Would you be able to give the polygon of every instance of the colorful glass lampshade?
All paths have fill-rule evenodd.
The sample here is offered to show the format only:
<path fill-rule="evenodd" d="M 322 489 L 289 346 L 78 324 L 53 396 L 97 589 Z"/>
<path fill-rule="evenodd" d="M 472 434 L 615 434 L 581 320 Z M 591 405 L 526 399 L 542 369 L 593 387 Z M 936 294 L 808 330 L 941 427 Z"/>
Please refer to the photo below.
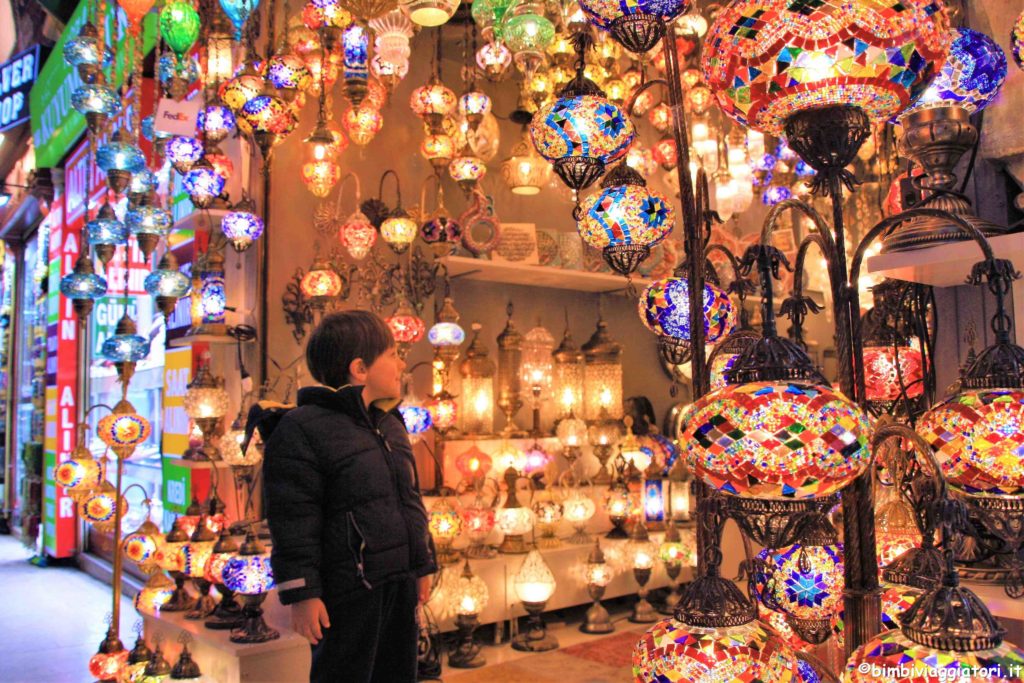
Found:
<path fill-rule="evenodd" d="M 354 105 L 358 105 L 362 102 L 368 91 L 369 67 L 369 31 L 362 25 L 355 23 L 345 30 L 342 41 L 343 49 L 343 73 L 345 81 L 344 95 Z"/>
<path fill-rule="evenodd" d="M 66 297 L 72 300 L 76 313 L 88 315 L 91 311 L 93 302 L 107 294 L 107 280 L 95 273 L 92 259 L 86 254 L 82 254 L 76 262 L 74 271 L 62 278 L 60 284 L 60 291 Z"/>
<path fill-rule="evenodd" d="M 175 54 L 179 60 L 183 59 L 195 43 L 199 36 L 200 26 L 200 15 L 188 0 L 172 0 L 164 5 L 160 13 L 159 24 L 160 32 L 164 42 Z"/>
<path fill-rule="evenodd" d="M 200 158 L 184 175 L 182 183 L 193 205 L 200 209 L 209 208 L 223 193 L 225 185 L 225 178 L 218 174 L 211 163 L 205 158 Z"/>
<path fill-rule="evenodd" d="M 324 306 L 328 300 L 336 297 L 341 293 L 343 285 L 341 278 L 335 270 L 325 261 L 319 260 L 312 265 L 310 269 L 301 279 L 300 286 L 302 293 L 314 306 Z"/>
<path fill-rule="evenodd" d="M 254 133 L 273 136 L 280 138 L 291 133 L 297 124 L 297 116 L 293 108 L 286 102 L 277 96 L 262 94 L 246 102 L 241 109 L 241 118 L 250 126 Z"/>
<path fill-rule="evenodd" d="M 237 117 L 245 103 L 259 95 L 264 89 L 265 81 L 257 72 L 255 65 L 247 62 L 237 75 L 221 84 L 218 94 L 221 99 L 236 115 L 236 125 L 242 130 L 242 125 Z"/>
<path fill-rule="evenodd" d="M 640 319 L 648 329 L 658 335 L 686 342 L 691 338 L 689 311 L 689 296 L 688 281 L 684 278 L 675 276 L 653 281 L 644 291 L 639 300 Z M 731 332 L 735 324 L 734 308 L 728 295 L 724 290 L 707 281 L 704 288 L 703 305 L 705 339 L 707 343 L 715 343 Z"/>
<path fill-rule="evenodd" d="M 880 505 L 876 511 L 876 554 L 880 568 L 884 568 L 911 548 L 919 548 L 922 543 L 922 536 L 918 527 L 915 513 L 907 501 L 897 497 Z"/>
<path fill-rule="evenodd" d="M 146 162 L 142 152 L 134 142 L 130 135 L 119 129 L 106 144 L 100 146 L 96 152 L 96 165 L 107 174 L 109 186 L 118 194 L 125 190 L 130 182 L 132 174 L 137 173 L 145 169 Z"/>
<path fill-rule="evenodd" d="M 394 313 L 385 320 L 396 342 L 403 344 L 413 344 L 422 340 L 426 332 L 426 326 L 422 319 L 417 316 L 404 298 Z"/>
<path fill-rule="evenodd" d="M 95 218 L 86 223 L 86 240 L 89 245 L 95 247 L 98 256 L 105 264 L 113 255 L 113 251 L 116 246 L 126 244 L 128 237 L 128 229 L 122 221 L 118 220 L 113 206 L 105 202 L 98 212 Z"/>
<path fill-rule="evenodd" d="M 579 4 L 590 21 L 604 31 L 608 31 L 632 52 L 643 53 L 653 48 L 664 33 L 662 21 L 671 21 L 686 11 L 689 5 L 689 0 L 642 0 L 638 2 L 629 2 L 625 0 L 585 0 Z"/>
<path fill-rule="evenodd" d="M 796 656 L 775 632 L 756 620 L 737 626 L 715 628 L 693 627 L 675 619 L 667 619 L 652 626 L 641 638 L 633 650 L 633 676 L 638 683 L 680 683 L 697 680 L 781 681 L 798 680 Z"/>
<path fill-rule="evenodd" d="M 843 574 L 842 544 L 818 545 L 796 545 L 777 550 L 762 550 L 758 557 L 768 568 L 764 583 L 759 586 L 759 591 L 771 594 L 765 600 L 787 615 L 787 620 L 797 633 L 810 642 L 820 642 L 831 634 L 832 622 L 841 610 L 844 581 Z"/>
<path fill-rule="evenodd" d="M 717 15 L 705 39 L 702 66 L 705 79 L 716 95 L 721 109 L 740 123 L 779 136 L 786 118 L 805 109 L 839 105 L 860 107 L 874 122 L 886 121 L 905 108 L 925 90 L 948 51 L 951 40 L 945 11 L 931 0 L 913 0 L 885 8 L 870 0 L 816 2 L 811 4 L 786 0 L 745 0 L 731 3 Z"/>
<path fill-rule="evenodd" d="M 487 173 L 487 166 L 479 157 L 471 154 L 455 157 L 450 163 L 448 167 L 449 176 L 465 191 L 470 192 L 476 187 L 478 183 Z"/>
<path fill-rule="evenodd" d="M 105 474 L 101 462 L 95 459 L 84 443 L 85 425 L 78 425 L 77 444 L 69 458 L 58 464 L 53 471 L 53 478 L 56 483 L 65 489 L 66 493 L 76 500 L 97 487 L 105 480 Z"/>
<path fill-rule="evenodd" d="M 1024 11 L 1018 17 L 1011 31 L 1010 39 L 1011 47 L 1011 54 L 1015 62 L 1020 69 L 1024 70 Z"/>
<path fill-rule="evenodd" d="M 304 24 L 309 28 L 315 31 L 326 28 L 327 48 L 331 52 L 341 37 L 343 30 L 352 24 L 353 18 L 352 13 L 337 0 L 309 0 L 303 9 L 302 16 Z"/>
<path fill-rule="evenodd" d="M 478 49 L 476 56 L 476 64 L 490 80 L 499 80 L 504 76 L 512 62 L 512 52 L 500 42 L 492 42 L 485 44 Z"/>
<path fill-rule="evenodd" d="M 451 431 L 457 425 L 459 414 L 459 405 L 455 398 L 446 391 L 442 391 L 428 400 L 425 405 L 430 414 L 433 428 L 439 433 L 443 435 Z"/>
<path fill-rule="evenodd" d="M 160 570 L 157 561 L 157 555 L 163 536 L 158 527 L 147 518 L 136 530 L 124 537 L 121 548 L 125 557 L 134 563 L 142 571 L 147 574 L 151 574 Z"/>
<path fill-rule="evenodd" d="M 455 152 L 455 144 L 451 137 L 446 133 L 427 135 L 420 147 L 420 154 L 439 172 L 446 168 L 454 156 Z"/>
<path fill-rule="evenodd" d="M 82 27 L 77 36 L 65 42 L 62 54 L 64 60 L 67 65 L 77 70 L 82 81 L 87 84 L 94 83 L 99 73 L 100 51 L 97 27 L 90 22 L 86 22 Z M 113 62 L 114 52 L 104 45 L 103 52 L 103 68 L 108 68 Z"/>
<path fill-rule="evenodd" d="M 160 237 L 165 236 L 169 231 L 172 225 L 171 213 L 157 205 L 149 204 L 148 202 L 128 209 L 125 215 L 125 224 L 132 235 L 154 235 Z"/>
<path fill-rule="evenodd" d="M 125 399 L 121 399 L 114 407 L 113 411 L 98 422 L 96 430 L 97 436 L 121 459 L 129 458 L 137 447 L 146 441 L 151 433 L 151 426 L 149 421 L 137 412 L 133 405 Z"/>
<path fill-rule="evenodd" d="M 168 140 L 165 146 L 165 153 L 168 160 L 179 174 L 184 174 L 197 162 L 204 156 L 204 147 L 196 138 L 181 136 L 176 136 Z"/>
<path fill-rule="evenodd" d="M 443 204 L 420 228 L 419 232 L 424 242 L 428 244 L 437 257 L 443 257 L 451 254 L 459 243 L 463 234 L 462 225 L 449 214 Z"/>
<path fill-rule="evenodd" d="M 431 78 L 427 84 L 415 89 L 410 97 L 410 107 L 415 114 L 435 129 L 439 126 L 444 117 L 452 113 L 457 105 L 457 98 L 454 92 L 435 78 Z"/>
<path fill-rule="evenodd" d="M 229 589 L 239 594 L 252 596 L 264 594 L 273 588 L 275 584 L 269 554 L 265 552 L 254 554 L 245 554 L 241 552 L 226 563 L 222 572 L 223 584 Z"/>
<path fill-rule="evenodd" d="M 514 578 L 513 584 L 517 597 L 525 603 L 541 604 L 547 602 L 553 594 L 556 586 L 555 578 L 540 552 L 535 549 L 530 551 Z"/>
<path fill-rule="evenodd" d="M 568 540 L 572 543 L 580 544 L 590 542 L 590 537 L 586 530 L 586 525 L 596 512 L 597 508 L 592 498 L 586 495 L 578 488 L 574 488 L 563 502 L 563 518 L 573 526 L 576 532 Z"/>
<path fill-rule="evenodd" d="M 665 239 L 671 232 L 674 220 L 674 212 L 668 201 L 658 193 L 651 191 L 642 175 L 624 163 L 616 167 L 601 183 L 602 191 L 583 199 L 577 230 L 584 241 L 591 247 L 602 250 L 605 259 L 616 272 L 628 276 L 637 269 L 653 247 Z"/>
<path fill-rule="evenodd" d="M 301 166 L 301 178 L 313 195 L 320 198 L 326 198 L 337 183 L 341 178 L 341 167 L 333 157 L 324 159 L 308 161 Z"/>
<path fill-rule="evenodd" d="M 502 22 L 505 14 L 512 4 L 511 0 L 474 0 L 471 5 L 471 16 L 479 28 L 493 33 L 494 37 L 500 39 Z"/>
<path fill-rule="evenodd" d="M 116 489 L 108 481 L 104 480 L 97 487 L 81 497 L 78 503 L 79 516 L 99 532 L 107 533 L 113 530 L 118 507 L 120 507 L 122 518 L 128 509 L 128 504 L 123 496 L 118 496 Z"/>
<path fill-rule="evenodd" d="M 430 344 L 435 347 L 459 347 L 465 340 L 465 332 L 461 326 L 456 322 L 437 322 L 428 331 L 427 337 Z"/>
<path fill-rule="evenodd" d="M 553 394 L 559 405 L 559 414 L 566 418 L 575 417 L 577 412 L 582 415 L 584 390 L 583 384 L 584 378 L 584 355 L 574 341 L 568 324 L 559 345 L 552 354 L 553 366 Z"/>
<path fill-rule="evenodd" d="M 766 188 L 761 197 L 763 205 L 771 207 L 791 198 L 793 194 L 789 187 L 783 186 L 773 185 Z"/>
<path fill-rule="evenodd" d="M 100 355 L 105 359 L 113 363 L 133 363 L 144 359 L 150 353 L 150 340 L 138 334 L 135 323 L 125 314 L 119 321 L 115 329 L 115 333 L 104 340 L 100 350 Z"/>
<path fill-rule="evenodd" d="M 541 108 L 531 121 L 529 130 L 533 144 L 538 153 L 553 164 L 555 171 L 571 189 L 580 190 L 595 182 L 606 165 L 625 155 L 635 136 L 635 128 L 623 110 L 609 101 L 593 86 L 594 93 L 560 97 L 552 103 Z"/>
<path fill-rule="evenodd" d="M 449 597 L 451 610 L 457 615 L 469 616 L 479 614 L 487 605 L 489 601 L 489 594 L 486 583 L 479 577 L 467 570 L 469 566 L 467 562 L 465 571 L 461 573 Z"/>
<path fill-rule="evenodd" d="M 179 270 L 178 263 L 172 252 L 166 251 L 156 269 L 147 276 L 144 282 L 144 290 L 156 299 L 157 307 L 168 317 L 175 309 L 178 299 L 188 295 L 191 290 L 191 279 Z"/>
<path fill-rule="evenodd" d="M 348 107 L 345 111 L 343 118 L 343 124 L 345 131 L 353 143 L 362 146 L 367 145 L 383 127 L 383 115 L 376 109 L 365 102 L 357 107 Z"/>
<path fill-rule="evenodd" d="M 216 267 L 211 263 L 206 270 L 201 271 L 199 275 L 200 285 L 197 292 L 194 288 L 192 294 L 194 298 L 198 295 L 198 306 L 197 313 L 202 324 L 220 324 L 224 322 L 227 303 L 227 295 L 225 285 L 225 275 L 222 263 Z"/>
<path fill-rule="evenodd" d="M 117 681 L 127 662 L 129 653 L 124 647 L 114 630 L 111 628 L 103 642 L 100 644 L 98 652 L 90 658 L 88 665 L 89 673 L 100 681 Z"/>
<path fill-rule="evenodd" d="M 948 481 L 953 485 L 969 493 L 1018 496 L 1024 493 L 1024 400 L 1024 389 L 978 389 L 963 391 L 941 402 L 923 416 L 918 425 L 918 431 L 935 450 L 935 455 Z"/>
<path fill-rule="evenodd" d="M 97 132 L 108 119 L 120 112 L 122 104 L 117 92 L 113 89 L 101 83 L 94 83 L 90 84 L 83 84 L 73 91 L 71 98 L 73 108 L 85 117 L 90 128 L 93 132 Z"/>
<path fill-rule="evenodd" d="M 470 125 L 471 129 L 476 130 L 487 114 L 490 113 L 492 105 L 491 98 L 485 93 L 479 90 L 474 89 L 465 93 L 459 98 L 458 107 L 459 113 L 463 115 Z"/>
<path fill-rule="evenodd" d="M 158 613 L 163 606 L 170 600 L 175 588 L 174 582 L 162 573 L 156 573 L 151 576 L 134 598 L 133 604 L 139 613 L 152 615 Z"/>
<path fill-rule="evenodd" d="M 510 468 L 521 474 L 525 471 L 526 465 L 526 455 L 524 451 L 518 447 L 511 441 L 503 440 L 494 454 L 494 458 L 495 468 L 497 472 L 505 472 Z"/>
<path fill-rule="evenodd" d="M 226 105 L 214 102 L 201 109 L 197 118 L 197 131 L 202 132 L 206 142 L 216 143 L 224 139 L 236 130 L 236 122 L 234 114 Z"/>
<path fill-rule="evenodd" d="M 302 59 L 293 54 L 280 52 L 271 56 L 267 61 L 264 67 L 264 78 L 287 99 L 293 99 L 301 92 L 306 90 L 312 82 L 312 76 Z"/>
<path fill-rule="evenodd" d="M 253 11 L 255 11 L 259 4 L 259 0 L 220 0 L 219 4 L 226 15 L 234 27 L 235 31 L 235 40 L 240 41 L 242 38 L 242 31 L 245 24 Z"/>
<path fill-rule="evenodd" d="M 444 24 L 453 16 L 459 4 L 458 0 L 399 0 L 399 6 L 409 17 L 412 22 L 423 27 L 436 27 Z"/>
<path fill-rule="evenodd" d="M 377 231 L 362 212 L 358 210 L 346 218 L 344 223 L 339 229 L 339 241 L 353 259 L 360 260 L 366 257 L 370 252 L 377 239 Z"/>
<path fill-rule="evenodd" d="M 432 422 L 430 411 L 423 407 L 418 405 L 412 405 L 404 404 L 399 407 L 399 411 L 402 416 L 404 424 L 408 433 L 414 436 L 422 434 L 431 428 Z"/>
<path fill-rule="evenodd" d="M 501 29 L 502 40 L 513 53 L 513 59 L 519 69 L 525 74 L 533 74 L 543 62 L 545 52 L 555 37 L 555 27 L 544 15 L 543 5 L 538 5 L 528 0 L 521 0 L 513 3 L 503 19 Z"/>
<path fill-rule="evenodd" d="M 701 397 L 685 415 L 679 440 L 687 445 L 688 454 L 696 473 L 709 485 L 727 494 L 770 499 L 810 499 L 829 495 L 843 488 L 863 472 L 871 458 L 867 442 L 871 427 L 868 418 L 855 404 L 827 387 L 800 381 L 788 382 L 781 381 L 733 385 Z"/>
<path fill-rule="evenodd" d="M 907 109 L 900 114 L 901 121 L 910 112 L 936 107 L 959 106 L 972 113 L 986 108 L 999 93 L 1006 77 L 1008 68 L 1006 56 L 1002 49 L 993 39 L 981 32 L 963 27 L 952 29 L 953 38 L 948 57 L 935 78 L 918 99 Z"/>
<path fill-rule="evenodd" d="M 401 207 L 396 207 L 380 226 L 380 234 L 385 243 L 397 254 L 401 254 L 408 250 L 417 235 L 418 229 L 416 224 Z"/>
<path fill-rule="evenodd" d="M 540 193 L 542 187 L 547 184 L 551 174 L 551 166 L 541 157 L 536 153 L 525 132 L 523 137 L 512 149 L 509 157 L 502 162 L 501 168 L 503 177 L 511 190 L 514 194 L 531 196 Z"/>
<path fill-rule="evenodd" d="M 922 395 L 924 391 L 923 375 L 924 377 L 923 358 L 920 350 L 907 345 L 865 345 L 863 352 L 866 394 L 869 401 L 896 401 L 904 395 L 908 398 L 915 398 Z"/>
<path fill-rule="evenodd" d="M 587 426 L 584 421 L 571 415 L 560 420 L 556 428 L 556 435 L 563 447 L 570 450 L 580 448 L 586 443 L 587 437 Z"/>
<path fill-rule="evenodd" d="M 455 461 L 456 468 L 466 479 L 475 479 L 485 477 L 490 470 L 492 463 L 491 457 L 475 446 L 471 446 L 470 448 L 460 454 Z"/>
<path fill-rule="evenodd" d="M 246 249 L 261 236 L 265 228 L 263 220 L 250 209 L 236 206 L 234 210 L 226 214 L 221 220 L 221 229 L 225 236 L 230 242 L 235 250 L 240 252 Z"/>
<path fill-rule="evenodd" d="M 458 560 L 458 554 L 451 551 L 451 545 L 460 534 L 462 530 L 463 522 L 458 512 L 451 504 L 447 497 L 442 497 L 433 503 L 428 514 L 428 529 L 433 539 L 438 552 L 438 561 L 442 564 L 449 564 Z"/>

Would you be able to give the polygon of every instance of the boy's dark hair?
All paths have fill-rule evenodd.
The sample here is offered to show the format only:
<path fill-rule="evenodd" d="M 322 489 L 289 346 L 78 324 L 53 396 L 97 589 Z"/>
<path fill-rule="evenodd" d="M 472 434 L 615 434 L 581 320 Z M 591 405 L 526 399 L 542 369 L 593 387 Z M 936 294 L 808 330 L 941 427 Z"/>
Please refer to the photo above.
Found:
<path fill-rule="evenodd" d="M 315 381 L 332 388 L 338 388 L 349 383 L 349 366 L 354 359 L 362 359 L 368 367 L 381 355 L 395 344 L 392 333 L 384 321 L 372 312 L 357 310 L 350 310 L 328 314 L 311 333 L 306 349 L 306 359 L 308 368 Z"/>

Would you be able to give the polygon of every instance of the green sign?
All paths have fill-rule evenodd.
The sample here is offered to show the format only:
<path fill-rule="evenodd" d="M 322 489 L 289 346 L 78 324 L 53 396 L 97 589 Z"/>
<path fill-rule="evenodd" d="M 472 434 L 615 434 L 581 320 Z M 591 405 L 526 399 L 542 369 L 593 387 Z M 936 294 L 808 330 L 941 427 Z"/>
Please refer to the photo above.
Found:
<path fill-rule="evenodd" d="M 165 511 L 181 514 L 185 513 L 192 499 L 192 470 L 187 466 L 182 465 L 180 458 L 162 457 L 162 498 Z"/>
<path fill-rule="evenodd" d="M 88 2 L 84 1 L 78 5 L 41 69 L 29 96 L 30 112 L 37 167 L 56 167 L 86 128 L 85 118 L 71 106 L 71 95 L 82 83 L 75 69 L 64 63 L 63 55 L 64 43 L 77 36 L 86 21 Z M 130 56 L 126 44 L 128 37 L 126 21 L 115 2 L 109 2 L 103 28 L 107 43 L 111 44 L 111 36 L 118 37 L 112 46 L 115 56 L 114 63 L 107 77 L 107 83 L 113 87 L 120 87 L 124 79 L 126 66 Z M 143 21 L 143 53 L 147 54 L 156 44 L 157 14 L 150 12 Z"/>

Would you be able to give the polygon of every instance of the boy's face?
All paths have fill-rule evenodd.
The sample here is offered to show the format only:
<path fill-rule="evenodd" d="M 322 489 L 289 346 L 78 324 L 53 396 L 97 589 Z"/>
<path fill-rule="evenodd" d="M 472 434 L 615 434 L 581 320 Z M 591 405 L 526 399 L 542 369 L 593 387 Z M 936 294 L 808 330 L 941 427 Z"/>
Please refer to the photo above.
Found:
<path fill-rule="evenodd" d="M 362 382 L 365 386 L 364 395 L 371 400 L 400 398 L 402 391 L 402 375 L 406 365 L 398 355 L 396 346 L 392 346 L 379 356 L 366 369 L 365 378 Z"/>

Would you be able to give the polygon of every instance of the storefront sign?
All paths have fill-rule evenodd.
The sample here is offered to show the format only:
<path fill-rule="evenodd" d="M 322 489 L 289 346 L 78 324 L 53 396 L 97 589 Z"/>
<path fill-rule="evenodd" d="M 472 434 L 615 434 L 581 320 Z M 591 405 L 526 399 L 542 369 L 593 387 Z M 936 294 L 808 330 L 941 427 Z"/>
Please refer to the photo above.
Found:
<path fill-rule="evenodd" d="M 162 453 L 168 456 L 182 456 L 189 447 L 190 421 L 184 407 L 184 399 L 191 376 L 193 354 L 190 346 L 174 349 L 168 349 L 165 356 L 164 376 Z"/>
<path fill-rule="evenodd" d="M 39 46 L 37 45 L 15 56 L 0 66 L 0 132 L 5 131 L 24 122 L 29 119 L 29 94 L 36 79 L 39 59 Z"/>
<path fill-rule="evenodd" d="M 192 99 L 175 100 L 171 98 L 163 98 L 159 101 L 154 119 L 154 127 L 156 131 L 173 135 L 192 136 L 196 135 L 196 126 L 201 102 L 201 98 L 196 97 Z"/>
<path fill-rule="evenodd" d="M 85 119 L 71 105 L 71 95 L 82 83 L 76 70 L 64 63 L 63 52 L 65 43 L 78 35 L 87 18 L 88 2 L 82 1 L 73 13 L 43 66 L 29 95 L 30 112 L 35 145 L 36 163 L 37 167 L 53 167 L 57 165 L 86 128 Z M 107 10 L 104 23 L 104 34 L 115 55 L 114 64 L 106 82 L 117 89 L 123 81 L 127 63 L 134 50 L 125 45 L 129 39 L 126 22 L 116 3 L 106 3 Z M 143 22 L 143 53 L 147 54 L 156 43 L 157 13 L 149 13 Z M 112 42 L 110 36 L 117 36 Z"/>
<path fill-rule="evenodd" d="M 80 251 L 79 232 L 81 225 L 64 221 L 65 211 L 61 201 L 54 201 L 46 220 L 49 224 L 49 272 L 47 330 L 48 366 L 47 395 L 44 481 L 43 544 L 48 555 L 55 558 L 71 557 L 76 550 L 76 510 L 74 500 L 53 481 L 52 473 L 55 465 L 68 459 L 76 445 L 77 398 L 78 372 L 79 325 L 70 300 L 59 295 L 60 279 L 72 271 Z"/>
<path fill-rule="evenodd" d="M 162 477 L 163 481 L 162 496 L 165 512 L 184 514 L 191 501 L 192 495 L 192 470 L 179 459 L 165 456 L 162 460 Z"/>

